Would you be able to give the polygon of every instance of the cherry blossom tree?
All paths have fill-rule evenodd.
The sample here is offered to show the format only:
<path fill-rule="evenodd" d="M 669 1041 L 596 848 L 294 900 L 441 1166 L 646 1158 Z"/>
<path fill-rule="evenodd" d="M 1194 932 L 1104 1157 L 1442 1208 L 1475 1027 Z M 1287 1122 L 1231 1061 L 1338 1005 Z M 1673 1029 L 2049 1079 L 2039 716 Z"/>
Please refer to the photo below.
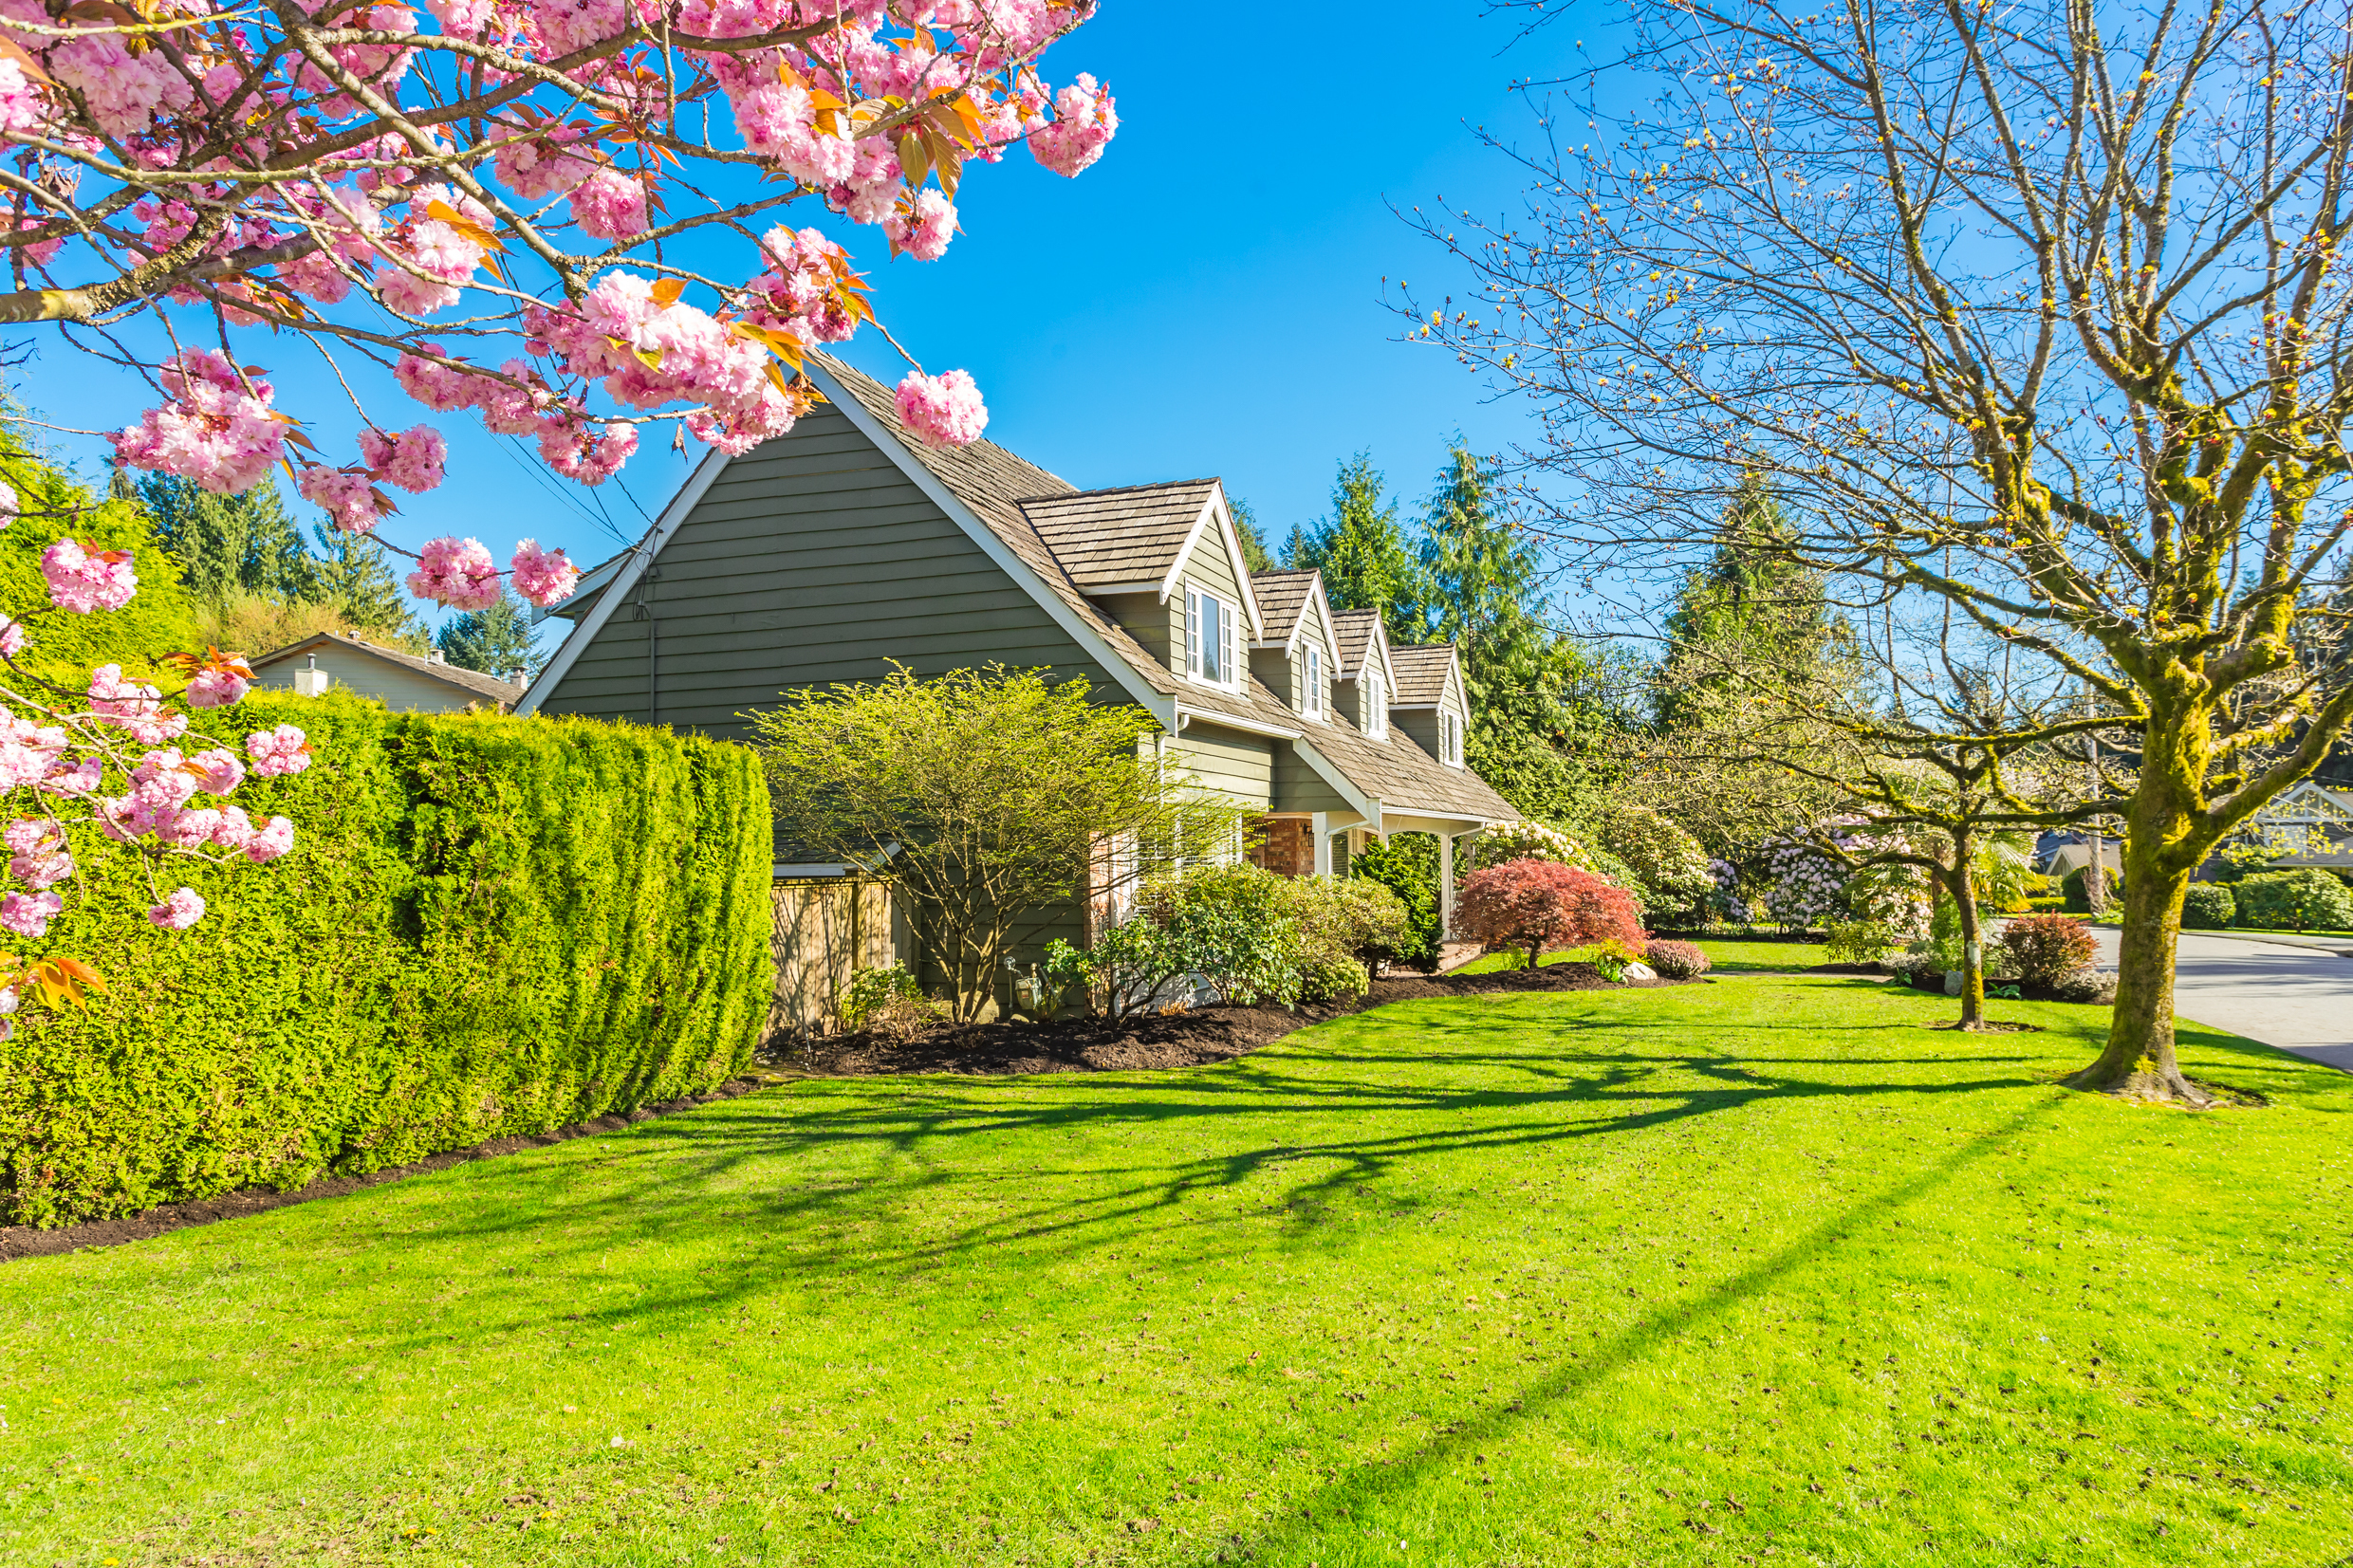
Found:
<path fill-rule="evenodd" d="M 962 176 L 1023 141 L 1047 169 L 1072 176 L 1095 162 L 1119 127 L 1112 95 L 1084 73 L 1056 89 L 1041 73 L 1040 55 L 1093 11 L 1089 0 L 427 0 L 425 9 L 362 1 L 0 0 L 0 231 L 15 291 L 0 293 L 0 323 L 50 323 L 65 341 L 143 375 L 158 401 L 111 439 L 121 463 L 238 492 L 278 466 L 345 531 L 367 533 L 396 508 L 389 490 L 425 493 L 442 483 L 448 443 L 434 424 L 353 403 L 364 425 L 354 452 L 322 452 L 252 359 L 318 351 L 350 390 L 361 360 L 388 371 L 414 402 L 535 441 L 551 469 L 589 486 L 621 470 L 652 422 L 732 453 L 785 433 L 820 396 L 801 370 L 805 353 L 876 323 L 866 286 L 843 246 L 775 218 L 804 197 L 880 231 L 890 252 L 936 261 L 956 233 Z M 970 375 L 917 367 L 898 387 L 899 406 L 917 438 L 945 447 L 976 440 L 988 415 Z M 497 600 L 501 569 L 480 542 L 451 537 L 427 543 L 408 584 L 418 595 L 469 610 Z M 562 553 L 524 541 L 505 569 L 517 594 L 545 606 L 572 593 L 578 573 Z"/>

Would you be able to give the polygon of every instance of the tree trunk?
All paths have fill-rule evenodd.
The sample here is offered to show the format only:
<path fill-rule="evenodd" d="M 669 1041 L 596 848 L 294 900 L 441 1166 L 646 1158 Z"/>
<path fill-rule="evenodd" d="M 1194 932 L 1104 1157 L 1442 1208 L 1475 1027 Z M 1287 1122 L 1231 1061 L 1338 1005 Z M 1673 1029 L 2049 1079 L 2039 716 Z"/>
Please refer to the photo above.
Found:
<path fill-rule="evenodd" d="M 2210 745 L 2207 710 L 2200 706 L 2155 707 L 2147 723 L 2140 779 L 2128 812 L 2121 858 L 2123 895 L 2118 993 L 2106 1046 L 2096 1061 L 2066 1080 L 2074 1087 L 2198 1106 L 2210 1104 L 2211 1098 L 2182 1077 L 2176 1057 L 2174 997 L 2176 951 L 2186 888 L 2212 840 L 2194 836 Z"/>
<path fill-rule="evenodd" d="M 1953 836 L 1955 863 L 1948 877 L 1949 890 L 1955 898 L 1962 944 L 1961 1028 L 1973 1031 L 1985 1024 L 1985 985 L 1980 916 L 1975 900 L 1971 859 L 1973 849 L 1970 835 L 1963 831 Z"/>

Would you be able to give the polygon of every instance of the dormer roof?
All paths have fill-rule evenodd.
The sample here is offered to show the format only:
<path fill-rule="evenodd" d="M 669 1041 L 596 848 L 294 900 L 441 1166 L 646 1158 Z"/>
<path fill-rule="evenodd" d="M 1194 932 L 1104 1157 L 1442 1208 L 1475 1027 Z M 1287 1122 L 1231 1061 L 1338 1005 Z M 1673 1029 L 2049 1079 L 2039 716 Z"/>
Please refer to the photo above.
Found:
<path fill-rule="evenodd" d="M 1023 499 L 1017 506 L 1076 585 L 1086 591 L 1102 591 L 1115 585 L 1158 584 L 1167 578 L 1220 488 L 1215 478 L 1198 478 Z"/>
<path fill-rule="evenodd" d="M 1457 651 L 1452 642 L 1391 646 L 1389 661 L 1396 686 L 1392 706 L 1414 707 L 1435 707 L 1441 702 L 1457 666 Z"/>
<path fill-rule="evenodd" d="M 1354 680 L 1360 677 L 1368 651 L 1378 642 L 1385 649 L 1385 635 L 1379 611 L 1371 609 L 1336 612 L 1332 618 L 1332 626 L 1339 657 L 1339 667 L 1335 673 L 1339 679 Z"/>

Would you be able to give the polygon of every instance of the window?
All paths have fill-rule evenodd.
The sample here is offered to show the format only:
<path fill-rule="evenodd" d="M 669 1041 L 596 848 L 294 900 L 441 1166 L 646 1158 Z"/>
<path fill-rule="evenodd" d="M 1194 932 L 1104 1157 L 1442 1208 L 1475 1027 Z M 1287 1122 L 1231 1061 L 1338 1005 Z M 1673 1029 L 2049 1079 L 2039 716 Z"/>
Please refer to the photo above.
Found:
<path fill-rule="evenodd" d="M 1304 680 L 1303 713 L 1313 720 L 1324 717 L 1324 701 L 1322 651 L 1320 645 L 1309 643 L 1306 649 L 1303 676 Z"/>
<path fill-rule="evenodd" d="M 1239 655 L 1235 608 L 1210 593 L 1188 585 L 1186 603 L 1186 673 L 1207 683 L 1232 688 L 1239 685 Z"/>
<path fill-rule="evenodd" d="M 1387 730 L 1387 693 L 1381 667 L 1368 658 L 1363 677 L 1366 713 L 1365 731 L 1371 739 L 1383 739 Z"/>

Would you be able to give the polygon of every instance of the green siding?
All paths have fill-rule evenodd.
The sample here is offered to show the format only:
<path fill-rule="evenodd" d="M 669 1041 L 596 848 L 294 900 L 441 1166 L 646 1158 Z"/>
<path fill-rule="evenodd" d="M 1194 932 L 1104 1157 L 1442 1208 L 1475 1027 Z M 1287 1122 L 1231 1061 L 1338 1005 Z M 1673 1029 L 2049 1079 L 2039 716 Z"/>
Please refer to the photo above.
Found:
<path fill-rule="evenodd" d="M 1136 638 L 1146 651 L 1170 670 L 1177 670 L 1183 629 L 1181 599 L 1176 602 L 1174 612 L 1153 593 L 1100 596 L 1093 601 Z"/>
<path fill-rule="evenodd" d="M 1276 744 L 1272 778 L 1272 803 L 1269 809 L 1287 812 L 1331 812 L 1353 818 L 1358 812 L 1339 792 L 1298 753 L 1291 742 Z M 1307 744 L 1312 744 L 1314 726 L 1308 725 Z"/>
<path fill-rule="evenodd" d="M 729 464 L 613 616 L 542 705 L 546 711 L 643 720 L 648 712 L 647 602 L 658 641 L 659 720 L 741 739 L 743 710 L 775 704 L 785 690 L 880 678 L 896 658 L 926 676 L 994 661 L 1086 676 L 1115 701 L 1126 693 L 1057 622 L 836 410 L 820 407 L 787 434 Z"/>
<path fill-rule="evenodd" d="M 1196 719 L 1168 742 L 1168 755 L 1173 766 L 1195 774 L 1205 784 L 1231 795 L 1255 810 L 1270 809 L 1273 752 L 1279 743 L 1269 738 L 1218 728 Z"/>

